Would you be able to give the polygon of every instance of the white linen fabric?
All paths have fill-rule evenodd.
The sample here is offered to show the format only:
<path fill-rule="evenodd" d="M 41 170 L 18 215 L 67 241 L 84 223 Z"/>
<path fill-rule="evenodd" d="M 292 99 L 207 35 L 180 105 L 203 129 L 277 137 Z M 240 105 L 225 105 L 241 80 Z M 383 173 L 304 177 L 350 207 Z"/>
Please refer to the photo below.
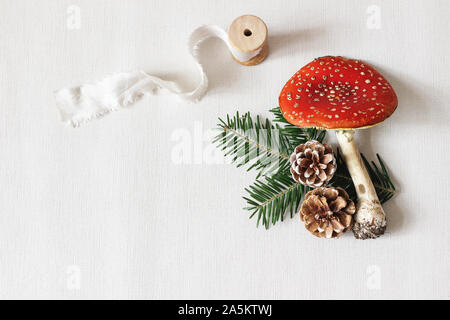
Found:
<path fill-rule="evenodd" d="M 337 299 L 448 299 L 450 295 L 450 166 L 450 44 L 448 40 L 450 1 L 399 0 L 395 1 L 245 0 L 159 0 L 96 0 L 59 1 L 0 0 L 0 44 L 0 299 Z M 399 105 L 394 114 L 380 125 L 356 132 L 359 149 L 370 160 L 376 160 L 376 152 L 382 157 L 399 193 L 384 205 L 388 220 L 386 234 L 375 241 L 356 241 L 350 232 L 333 242 L 311 237 L 296 213 L 268 230 L 257 226 L 245 209 L 245 189 L 255 181 L 256 172 L 235 168 L 211 142 L 219 119 L 238 112 L 274 119 L 268 110 L 276 107 L 281 89 L 294 72 L 314 58 L 329 54 L 358 58 L 377 68 L 390 82 L 398 95 Z M 75 130 L 59 121 L 54 89 L 98 81 L 116 71 L 145 70 L 150 73 L 182 80 L 183 88 L 194 88 L 201 79 L 186 49 L 186 40 L 201 23 L 225 26 L 241 14 L 254 14 L 266 21 L 269 31 L 270 54 L 261 65 L 246 68 L 233 60 L 223 42 L 215 37 L 200 44 L 200 60 L 209 77 L 208 93 L 195 105 L 168 95 L 149 96 L 117 112 Z M 74 12 L 67 9 L 75 5 L 80 8 L 80 28 L 67 27 Z M 327 142 L 337 148 L 335 133 L 328 132 Z"/>

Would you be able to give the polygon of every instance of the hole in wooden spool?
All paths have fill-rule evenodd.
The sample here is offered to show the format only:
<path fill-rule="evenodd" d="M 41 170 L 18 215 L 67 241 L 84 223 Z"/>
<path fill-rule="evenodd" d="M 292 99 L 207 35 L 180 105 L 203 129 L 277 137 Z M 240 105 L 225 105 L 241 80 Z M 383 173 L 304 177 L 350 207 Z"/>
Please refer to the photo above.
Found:
<path fill-rule="evenodd" d="M 248 37 L 252 35 L 252 31 L 248 29 L 245 29 L 244 32 L 243 32 L 246 37 Z"/>

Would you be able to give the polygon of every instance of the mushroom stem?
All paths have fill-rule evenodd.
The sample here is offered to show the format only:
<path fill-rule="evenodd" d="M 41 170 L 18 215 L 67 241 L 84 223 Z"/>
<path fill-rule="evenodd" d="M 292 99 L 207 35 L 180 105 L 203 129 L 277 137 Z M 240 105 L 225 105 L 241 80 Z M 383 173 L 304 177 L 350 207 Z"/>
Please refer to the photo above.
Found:
<path fill-rule="evenodd" d="M 336 135 L 344 158 L 356 189 L 357 197 L 357 210 L 354 216 L 355 222 L 353 228 L 355 238 L 362 239 L 376 238 L 383 234 L 386 228 L 386 216 L 378 198 L 375 188 L 366 169 L 355 141 L 354 138 L 354 130 L 337 130 Z"/>

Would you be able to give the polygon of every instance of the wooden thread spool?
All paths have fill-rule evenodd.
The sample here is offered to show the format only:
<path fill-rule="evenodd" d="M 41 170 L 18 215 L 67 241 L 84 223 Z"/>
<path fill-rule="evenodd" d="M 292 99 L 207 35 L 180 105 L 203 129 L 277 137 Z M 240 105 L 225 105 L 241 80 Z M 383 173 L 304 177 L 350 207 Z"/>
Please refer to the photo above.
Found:
<path fill-rule="evenodd" d="M 231 53 L 234 60 L 243 65 L 248 66 L 256 65 L 262 62 L 268 54 L 268 43 L 267 45 L 268 31 L 266 25 L 260 18 L 252 15 L 244 15 L 235 19 L 230 26 L 228 32 L 228 39 L 233 49 Z"/>

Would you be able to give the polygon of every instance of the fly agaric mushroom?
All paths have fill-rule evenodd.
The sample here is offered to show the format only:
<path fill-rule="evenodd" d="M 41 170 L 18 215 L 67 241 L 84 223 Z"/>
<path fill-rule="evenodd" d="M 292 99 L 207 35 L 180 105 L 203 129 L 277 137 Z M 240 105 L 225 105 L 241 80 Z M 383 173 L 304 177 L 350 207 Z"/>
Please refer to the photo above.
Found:
<path fill-rule="evenodd" d="M 396 94 L 387 80 L 377 71 L 372 67 L 357 60 L 340 57 L 327 56 L 316 59 L 299 70 L 286 84 L 283 88 L 279 98 L 280 108 L 287 121 L 294 125 L 305 128 L 313 127 L 327 129 L 335 129 L 337 137 L 342 153 L 355 186 L 358 200 L 353 231 L 356 238 L 361 239 L 376 238 L 385 232 L 386 225 L 386 217 L 375 190 L 374 186 L 364 165 L 354 139 L 355 129 L 367 128 L 375 125 L 385 120 L 395 111 L 398 102 Z"/>

